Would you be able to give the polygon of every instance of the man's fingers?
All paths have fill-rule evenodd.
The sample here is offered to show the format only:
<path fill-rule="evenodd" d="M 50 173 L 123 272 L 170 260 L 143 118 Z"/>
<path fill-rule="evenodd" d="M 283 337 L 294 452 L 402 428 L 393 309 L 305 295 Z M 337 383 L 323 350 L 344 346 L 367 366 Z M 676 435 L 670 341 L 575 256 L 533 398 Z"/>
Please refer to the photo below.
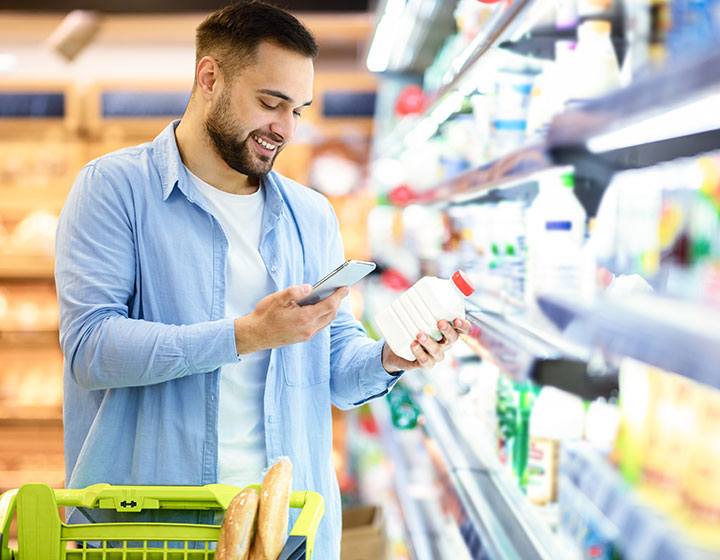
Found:
<path fill-rule="evenodd" d="M 312 288 L 309 284 L 301 284 L 297 285 L 291 286 L 282 292 L 278 292 L 282 295 L 284 300 L 288 303 L 292 301 L 297 301 L 303 298 L 309 294 Z"/>
<path fill-rule="evenodd" d="M 418 341 L 414 341 L 411 345 L 411 350 L 421 368 L 428 369 L 433 368 L 435 361 L 426 351 L 423 347 Z"/>
<path fill-rule="evenodd" d="M 319 316 L 324 316 L 330 314 L 336 314 L 342 300 L 342 299 L 348 295 L 350 291 L 348 287 L 340 287 L 334 291 L 331 295 L 313 306 L 314 309 L 319 312 Z"/>
<path fill-rule="evenodd" d="M 442 346 L 446 349 L 457 341 L 459 334 L 455 328 L 451 324 L 444 320 L 438 321 L 438 327 L 442 334 L 444 338 L 442 342 Z"/>
<path fill-rule="evenodd" d="M 309 320 L 313 327 L 314 331 L 313 335 L 328 326 L 336 317 L 342 299 L 349 294 L 349 288 L 345 287 L 341 287 L 334 291 L 331 295 L 317 303 L 303 308 L 306 313 L 312 313 Z"/>
<path fill-rule="evenodd" d="M 421 331 L 416 337 L 417 342 L 424 348 L 426 352 L 432 356 L 438 355 L 442 353 L 441 345 L 425 333 Z"/>

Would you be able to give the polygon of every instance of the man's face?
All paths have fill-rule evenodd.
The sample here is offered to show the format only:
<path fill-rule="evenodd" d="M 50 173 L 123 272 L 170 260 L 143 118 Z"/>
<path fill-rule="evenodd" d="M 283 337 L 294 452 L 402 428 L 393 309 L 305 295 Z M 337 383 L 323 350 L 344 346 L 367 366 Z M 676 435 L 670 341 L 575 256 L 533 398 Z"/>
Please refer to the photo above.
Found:
<path fill-rule="evenodd" d="M 277 155 L 293 137 L 302 111 L 312 101 L 313 64 L 312 59 L 264 41 L 258 48 L 255 63 L 243 68 L 229 85 L 226 79 L 219 97 L 210 109 L 206 117 L 205 128 L 215 150 L 228 166 L 243 174 L 250 176 L 263 176 L 270 171 Z"/>

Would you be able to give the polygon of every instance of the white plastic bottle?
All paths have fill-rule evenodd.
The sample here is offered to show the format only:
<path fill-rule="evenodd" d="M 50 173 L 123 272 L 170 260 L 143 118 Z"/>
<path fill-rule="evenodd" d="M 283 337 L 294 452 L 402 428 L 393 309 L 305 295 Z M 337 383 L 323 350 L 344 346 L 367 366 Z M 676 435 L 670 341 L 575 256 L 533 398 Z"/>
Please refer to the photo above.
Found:
<path fill-rule="evenodd" d="M 572 172 L 567 170 L 560 170 L 541 179 L 539 193 L 526 212 L 527 228 L 527 261 L 526 304 L 533 305 L 538 295 L 549 293 L 561 293 L 567 296 L 581 294 L 582 271 L 581 266 L 581 250 L 585 239 L 586 223 L 586 213 L 573 191 L 574 182 Z"/>
<path fill-rule="evenodd" d="M 412 361 L 416 359 L 410 347 L 419 332 L 424 332 L 436 341 L 441 340 L 443 335 L 437 328 L 437 322 L 444 319 L 451 323 L 456 318 L 465 317 L 465 298 L 471 295 L 475 290 L 472 283 L 463 272 L 458 270 L 448 279 L 427 276 L 422 278 L 407 290 L 388 307 L 379 313 L 374 320 L 378 329 L 394 353 L 403 358 Z"/>
<path fill-rule="evenodd" d="M 585 420 L 585 409 L 582 399 L 553 387 L 545 386 L 535 400 L 530 417 L 530 437 L 528 457 L 526 492 L 531 503 L 538 505 L 545 505 L 555 502 L 557 498 L 558 462 L 560 444 L 565 441 L 582 439 Z"/>
<path fill-rule="evenodd" d="M 598 20 L 587 20 L 578 26 L 578 42 L 573 56 L 574 60 L 573 77 L 569 85 L 571 89 L 570 100 L 574 102 L 582 102 L 608 93 L 620 87 L 621 83 L 620 70 L 611 39 L 611 26 L 609 22 Z"/>

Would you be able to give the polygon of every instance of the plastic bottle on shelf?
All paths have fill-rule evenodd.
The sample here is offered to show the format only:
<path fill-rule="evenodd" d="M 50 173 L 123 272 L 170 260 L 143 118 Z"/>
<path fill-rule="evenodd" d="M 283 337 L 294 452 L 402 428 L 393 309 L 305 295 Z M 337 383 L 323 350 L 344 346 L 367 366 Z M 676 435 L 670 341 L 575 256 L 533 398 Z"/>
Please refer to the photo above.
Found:
<path fill-rule="evenodd" d="M 618 405 L 607 402 L 605 399 L 597 399 L 589 405 L 586 415 L 585 430 L 585 440 L 598 452 L 606 457 L 610 456 L 616 444 L 617 437 L 620 420 L 620 411 Z"/>
<path fill-rule="evenodd" d="M 527 126 L 527 113 L 534 76 L 528 73 L 505 70 L 499 70 L 496 75 L 495 90 L 490 146 L 491 157 L 500 157 L 520 147 L 525 143 Z"/>
<path fill-rule="evenodd" d="M 521 489 L 526 492 L 529 474 L 530 430 L 530 420 L 535 398 L 535 388 L 529 381 L 515 383 L 515 389 L 517 393 L 517 402 L 515 436 L 512 452 L 512 473 Z"/>
<path fill-rule="evenodd" d="M 530 501 L 536 505 L 545 505 L 557 501 L 558 458 L 561 441 L 578 440 L 582 439 L 585 416 L 584 402 L 580 398 L 550 386 L 545 386 L 535 400 L 530 417 L 530 438 L 527 471 L 527 481 L 526 492 Z"/>
<path fill-rule="evenodd" d="M 410 347 L 419 332 L 424 332 L 436 341 L 441 340 L 443 335 L 437 328 L 437 322 L 443 319 L 451 322 L 456 318 L 465 316 L 465 299 L 475 291 L 473 284 L 462 271 L 458 270 L 448 279 L 427 276 L 420 279 L 390 305 L 375 317 L 376 326 L 394 353 L 403 358 L 411 361 L 416 360 Z"/>
<path fill-rule="evenodd" d="M 573 193 L 574 181 L 572 171 L 564 171 L 542 177 L 538 194 L 527 211 L 527 280 L 525 290 L 527 304 L 532 306 L 537 295 L 550 292 L 576 295 L 581 293 L 581 250 L 585 239 L 586 223 L 586 212 Z"/>
<path fill-rule="evenodd" d="M 574 52 L 573 77 L 570 83 L 571 91 L 570 100 L 574 102 L 581 102 L 601 96 L 620 87 L 621 83 L 621 74 L 614 48 L 610 38 L 611 28 L 610 22 L 599 20 L 587 20 L 578 26 L 578 41 Z"/>
<path fill-rule="evenodd" d="M 558 40 L 555 44 L 555 60 L 546 62 L 543 70 L 534 81 L 530 96 L 527 117 L 527 132 L 529 141 L 540 141 L 546 136 L 553 118 L 564 111 L 567 100 L 572 90 L 571 83 L 573 79 L 573 59 L 576 41 Z"/>
<path fill-rule="evenodd" d="M 521 305 L 524 299 L 526 271 L 526 264 L 525 213 L 528 205 L 523 201 L 502 201 L 496 206 L 493 224 L 497 227 L 499 259 L 499 272 L 502 278 L 502 286 L 501 290 L 503 298 L 509 302 Z M 512 306 L 508 306 L 506 312 L 511 313 L 513 310 Z"/>

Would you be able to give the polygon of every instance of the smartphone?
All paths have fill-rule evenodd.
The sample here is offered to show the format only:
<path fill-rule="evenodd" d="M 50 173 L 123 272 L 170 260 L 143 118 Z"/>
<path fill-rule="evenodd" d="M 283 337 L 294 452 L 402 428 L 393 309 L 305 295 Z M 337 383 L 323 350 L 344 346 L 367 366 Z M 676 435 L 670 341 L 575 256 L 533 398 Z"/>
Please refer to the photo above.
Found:
<path fill-rule="evenodd" d="M 329 296 L 337 289 L 344 286 L 350 286 L 357 282 L 375 269 L 375 263 L 371 262 L 356 260 L 348 260 L 313 286 L 311 293 L 302 299 L 296 302 L 300 306 L 315 304 Z"/>

